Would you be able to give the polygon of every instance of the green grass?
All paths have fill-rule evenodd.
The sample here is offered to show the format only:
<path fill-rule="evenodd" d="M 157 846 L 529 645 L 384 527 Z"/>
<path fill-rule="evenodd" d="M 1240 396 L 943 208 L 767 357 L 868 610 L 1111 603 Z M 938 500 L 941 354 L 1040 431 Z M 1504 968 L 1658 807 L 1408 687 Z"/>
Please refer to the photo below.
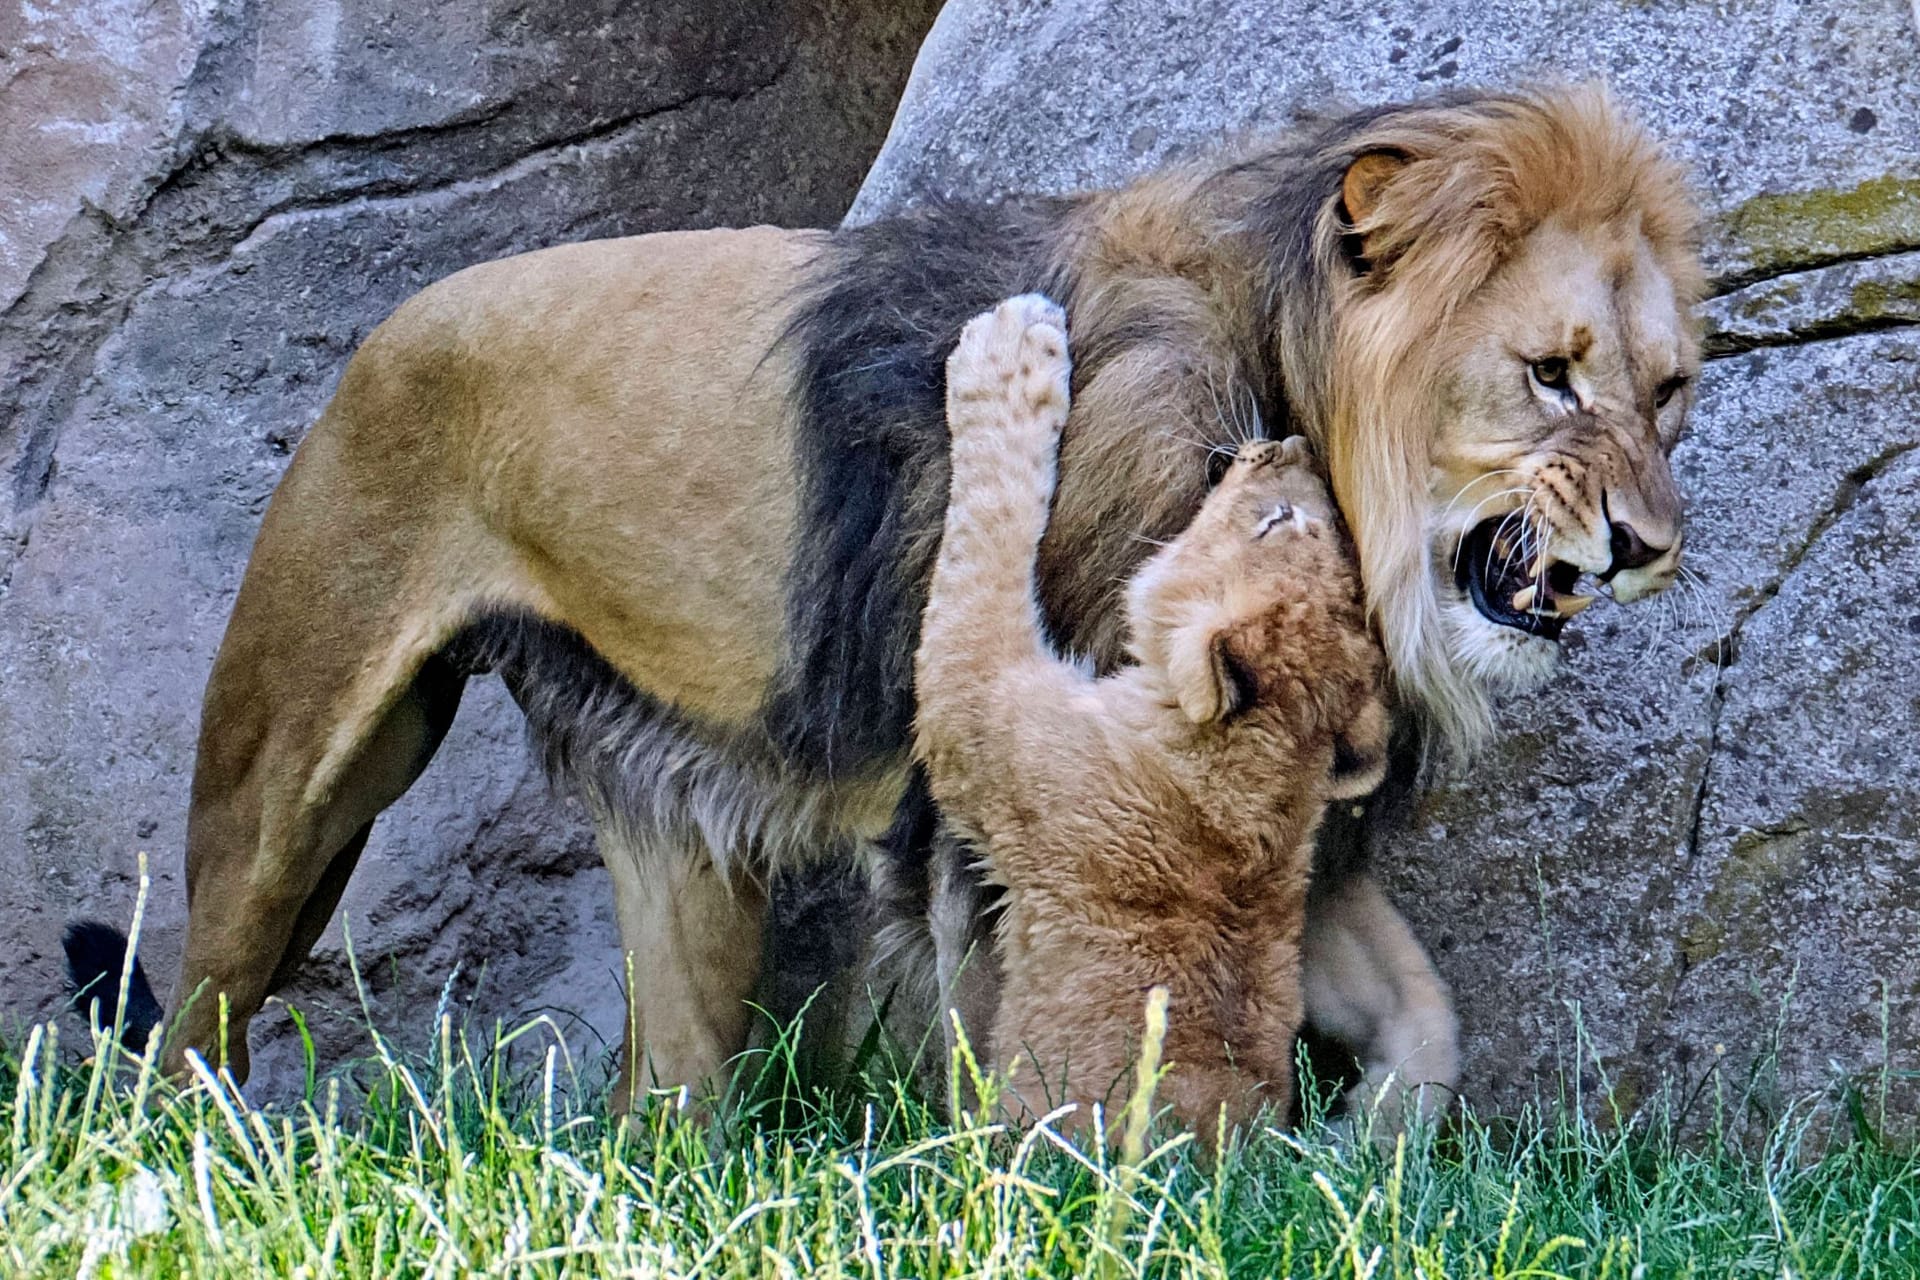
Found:
<path fill-rule="evenodd" d="M 370 1057 L 316 1081 L 299 1105 L 255 1109 L 211 1072 L 176 1089 L 98 1036 L 82 1062 L 44 1026 L 0 1051 L 0 1273 L 8 1277 L 85 1276 L 1269 1276 L 1395 1277 L 1920 1276 L 1920 1164 L 1910 1148 L 1881 1139 L 1856 1108 L 1808 1102 L 1762 1133 L 1735 1138 L 1724 1123 L 1682 1141 L 1653 1119 L 1600 1126 L 1564 1108 L 1493 1123 L 1467 1116 L 1383 1150 L 1312 1119 L 1295 1134 L 1263 1130 L 1215 1161 L 1188 1138 L 1134 1134 L 1109 1151 L 1066 1143 L 1045 1129 L 1011 1133 L 981 1113 L 943 1123 L 900 1082 L 804 1092 L 783 1050 L 758 1057 L 743 1102 L 707 1118 L 658 1098 L 634 1126 L 611 1125 L 539 1022 L 473 1046 L 443 1018 L 434 1047 L 408 1059 L 376 1035 Z"/>

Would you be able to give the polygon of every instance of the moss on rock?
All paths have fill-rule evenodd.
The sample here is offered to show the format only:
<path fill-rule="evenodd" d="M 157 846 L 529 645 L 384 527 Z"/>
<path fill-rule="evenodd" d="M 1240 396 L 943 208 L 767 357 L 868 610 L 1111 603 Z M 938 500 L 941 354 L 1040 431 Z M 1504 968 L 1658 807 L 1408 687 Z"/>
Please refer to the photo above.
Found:
<path fill-rule="evenodd" d="M 1920 178 L 1883 175 L 1846 189 L 1820 189 L 1763 194 L 1745 201 L 1725 216 L 1730 238 L 1745 252 L 1746 274 L 1763 275 L 1817 264 L 1827 260 L 1890 253 L 1920 247 Z"/>

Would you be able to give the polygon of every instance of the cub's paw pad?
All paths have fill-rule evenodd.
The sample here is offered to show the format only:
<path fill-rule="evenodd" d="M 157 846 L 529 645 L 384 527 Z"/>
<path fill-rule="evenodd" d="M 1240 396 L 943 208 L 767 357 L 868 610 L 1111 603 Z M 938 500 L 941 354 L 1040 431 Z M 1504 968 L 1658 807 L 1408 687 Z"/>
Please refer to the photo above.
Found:
<path fill-rule="evenodd" d="M 1250 477 L 1277 501 L 1296 509 L 1303 509 L 1307 526 L 1296 526 L 1301 532 L 1334 518 L 1334 506 L 1328 486 L 1314 454 L 1305 437 L 1296 435 L 1282 440 L 1260 441 L 1240 449 L 1236 464 L 1245 467 Z"/>
<path fill-rule="evenodd" d="M 947 365 L 949 398 L 955 402 L 984 399 L 1000 400 L 1056 421 L 1063 420 L 1068 404 L 1069 360 L 1065 313 L 1057 304 L 1037 293 L 1009 298 L 967 324 Z"/>

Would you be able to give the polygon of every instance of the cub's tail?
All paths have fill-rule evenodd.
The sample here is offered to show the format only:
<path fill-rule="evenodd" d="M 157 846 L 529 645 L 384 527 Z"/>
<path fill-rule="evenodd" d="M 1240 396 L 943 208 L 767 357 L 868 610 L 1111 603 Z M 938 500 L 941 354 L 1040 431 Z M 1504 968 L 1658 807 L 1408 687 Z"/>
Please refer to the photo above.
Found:
<path fill-rule="evenodd" d="M 94 1005 L 93 1022 L 111 1028 L 120 1014 L 121 1043 L 136 1052 L 145 1050 L 152 1031 L 164 1021 L 164 1013 L 136 955 L 128 978 L 124 1011 L 118 1007 L 120 983 L 128 962 L 128 939 L 120 930 L 97 920 L 81 920 L 70 923 L 62 937 L 73 1006 L 84 1013 Z"/>

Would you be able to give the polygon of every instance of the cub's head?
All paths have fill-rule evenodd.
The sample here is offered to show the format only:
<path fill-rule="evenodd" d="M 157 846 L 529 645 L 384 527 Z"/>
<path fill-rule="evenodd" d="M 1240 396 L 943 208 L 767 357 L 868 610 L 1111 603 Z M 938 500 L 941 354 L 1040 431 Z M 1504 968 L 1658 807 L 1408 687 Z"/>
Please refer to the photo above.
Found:
<path fill-rule="evenodd" d="M 1383 771 L 1388 726 L 1381 654 L 1369 632 L 1331 497 L 1314 467 L 1303 436 L 1243 446 L 1186 530 L 1144 563 L 1128 588 L 1127 618 L 1133 654 L 1142 667 L 1159 675 L 1183 714 L 1196 725 L 1221 724 L 1262 706 L 1284 710 L 1294 731 L 1333 751 L 1329 797 L 1359 796 L 1375 788 Z"/>
<path fill-rule="evenodd" d="M 1555 667 L 1561 628 L 1602 590 L 1624 603 L 1667 588 L 1678 574 L 1683 544 L 1681 505 L 1666 459 L 1680 431 L 1700 357 L 1691 311 L 1704 282 L 1693 245 L 1697 216 L 1677 169 L 1597 88 L 1497 97 L 1391 112 L 1361 124 L 1330 149 L 1343 174 L 1321 217 L 1320 240 L 1337 252 L 1323 443 L 1334 488 L 1356 540 L 1367 596 L 1400 689 L 1457 745 L 1470 746 L 1489 729 L 1488 691 L 1529 687 Z"/>

